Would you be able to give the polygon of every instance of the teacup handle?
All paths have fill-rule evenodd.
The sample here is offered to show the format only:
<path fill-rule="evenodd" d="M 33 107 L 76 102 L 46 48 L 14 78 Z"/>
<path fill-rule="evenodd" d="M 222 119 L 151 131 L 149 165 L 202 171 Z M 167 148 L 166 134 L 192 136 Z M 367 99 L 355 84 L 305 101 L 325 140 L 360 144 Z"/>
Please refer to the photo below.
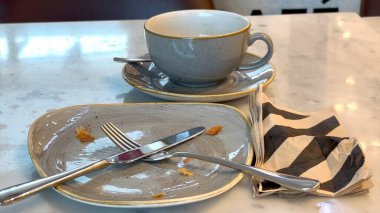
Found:
<path fill-rule="evenodd" d="M 273 54 L 273 44 L 271 39 L 267 34 L 263 33 L 253 33 L 250 37 L 248 41 L 248 46 L 250 46 L 256 42 L 257 40 L 261 40 L 265 42 L 268 48 L 267 52 L 264 57 L 257 61 L 252 62 L 248 64 L 244 65 L 241 66 L 236 69 L 238 71 L 242 71 L 256 68 L 264 65 L 269 62 Z"/>

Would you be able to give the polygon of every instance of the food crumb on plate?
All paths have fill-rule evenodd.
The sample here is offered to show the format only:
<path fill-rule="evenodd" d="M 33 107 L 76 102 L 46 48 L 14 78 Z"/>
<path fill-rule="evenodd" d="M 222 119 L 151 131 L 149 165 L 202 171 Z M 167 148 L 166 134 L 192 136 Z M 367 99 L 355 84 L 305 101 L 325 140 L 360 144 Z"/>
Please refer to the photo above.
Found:
<path fill-rule="evenodd" d="M 93 142 L 95 139 L 96 138 L 92 135 L 91 135 L 90 131 L 85 128 L 81 126 L 76 128 L 76 138 L 81 142 Z"/>
<path fill-rule="evenodd" d="M 182 161 L 185 163 L 189 163 L 192 159 L 193 158 L 186 158 Z"/>
<path fill-rule="evenodd" d="M 177 171 L 182 175 L 187 176 L 191 176 L 194 174 L 192 172 L 185 168 L 178 168 Z"/>
<path fill-rule="evenodd" d="M 215 125 L 217 126 L 214 126 L 210 128 L 205 132 L 206 134 L 211 136 L 216 135 L 222 130 L 223 126 L 219 125 Z"/>
<path fill-rule="evenodd" d="M 163 192 L 159 192 L 161 193 L 153 194 L 152 197 L 154 199 L 160 199 L 164 197 L 165 197 L 165 193 Z"/>

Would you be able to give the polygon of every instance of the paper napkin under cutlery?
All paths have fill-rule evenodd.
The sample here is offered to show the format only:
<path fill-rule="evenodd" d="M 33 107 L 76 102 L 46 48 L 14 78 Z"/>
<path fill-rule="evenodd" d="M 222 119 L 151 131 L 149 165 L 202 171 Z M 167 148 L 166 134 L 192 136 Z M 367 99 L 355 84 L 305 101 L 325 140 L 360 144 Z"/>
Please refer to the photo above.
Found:
<path fill-rule="evenodd" d="M 304 177 L 316 179 L 321 182 L 321 187 L 314 194 L 325 196 L 336 196 L 364 192 L 368 192 L 368 189 L 374 185 L 370 182 L 371 173 L 365 164 L 365 156 L 357 140 L 347 135 L 332 110 L 309 113 L 303 113 L 273 104 L 262 91 L 262 86 L 260 85 L 254 94 L 250 95 L 250 110 L 253 127 L 252 131 L 256 159 L 255 166 L 269 170 Z M 277 193 L 283 196 L 300 196 L 306 194 L 283 188 L 274 183 L 252 177 L 254 196 L 262 196 L 274 193 Z"/>

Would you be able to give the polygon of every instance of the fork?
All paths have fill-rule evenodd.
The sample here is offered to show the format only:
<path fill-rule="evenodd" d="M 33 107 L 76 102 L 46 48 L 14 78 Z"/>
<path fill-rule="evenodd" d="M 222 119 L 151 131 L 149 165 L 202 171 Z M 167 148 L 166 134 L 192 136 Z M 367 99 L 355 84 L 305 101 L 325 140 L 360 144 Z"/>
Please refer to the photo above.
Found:
<path fill-rule="evenodd" d="M 312 192 L 317 190 L 321 183 L 317 180 L 289 175 L 271 171 L 265 170 L 260 168 L 237 163 L 220 158 L 209 156 L 188 152 L 160 152 L 150 156 L 142 159 L 142 160 L 151 162 L 158 161 L 174 157 L 187 157 L 214 163 L 238 170 L 244 173 L 266 180 L 271 181 L 280 185 L 285 188 L 303 192 Z M 107 122 L 100 127 L 108 137 L 120 148 L 127 151 L 127 150 L 139 147 L 142 145 L 135 141 L 126 135 L 113 124 L 111 122 Z"/>

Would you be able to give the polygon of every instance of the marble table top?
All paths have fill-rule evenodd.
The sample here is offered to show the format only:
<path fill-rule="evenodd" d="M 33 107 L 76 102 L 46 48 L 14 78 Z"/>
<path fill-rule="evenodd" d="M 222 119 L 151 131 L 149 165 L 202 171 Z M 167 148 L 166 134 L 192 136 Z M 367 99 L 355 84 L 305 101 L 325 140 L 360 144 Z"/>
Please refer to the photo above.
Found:
<path fill-rule="evenodd" d="M 253 31 L 267 33 L 272 37 L 276 51 L 271 61 L 278 70 L 276 78 L 264 91 L 274 102 L 297 110 L 306 112 L 334 108 L 350 135 L 358 138 L 365 152 L 367 162 L 373 173 L 372 181 L 375 185 L 367 195 L 355 195 L 333 198 L 309 196 L 301 198 L 281 198 L 276 195 L 253 199 L 248 176 L 232 189 L 221 195 L 201 202 L 171 207 L 148 209 L 122 209 L 101 207 L 80 203 L 64 197 L 50 188 L 30 198 L 10 206 L 0 207 L 0 212 L 26 212 L 30 213 L 45 212 L 115 212 L 254 212 L 258 213 L 263 212 L 376 212 L 380 201 L 380 167 L 377 165 L 380 161 L 380 35 L 379 31 L 380 19 L 372 20 L 373 24 L 369 24 L 355 13 L 334 13 L 330 14 L 315 14 L 249 17 L 253 24 Z M 28 155 L 27 140 L 28 130 L 32 122 L 47 111 L 72 105 L 97 103 L 158 102 L 163 101 L 144 94 L 128 85 L 121 77 L 122 64 L 112 62 L 112 56 L 136 56 L 147 52 L 143 31 L 143 20 L 125 21 L 73 22 L 58 23 L 0 24 L 0 188 L 39 178 Z M 236 107 L 248 114 L 247 97 L 225 103 Z M 258 45 L 247 50 L 259 54 L 265 51 L 264 45 Z"/>
<path fill-rule="evenodd" d="M 379 33 L 380 33 L 380 17 L 366 17 L 361 20 L 363 20 L 369 25 L 371 25 L 369 26 L 373 28 L 372 29 Z"/>

